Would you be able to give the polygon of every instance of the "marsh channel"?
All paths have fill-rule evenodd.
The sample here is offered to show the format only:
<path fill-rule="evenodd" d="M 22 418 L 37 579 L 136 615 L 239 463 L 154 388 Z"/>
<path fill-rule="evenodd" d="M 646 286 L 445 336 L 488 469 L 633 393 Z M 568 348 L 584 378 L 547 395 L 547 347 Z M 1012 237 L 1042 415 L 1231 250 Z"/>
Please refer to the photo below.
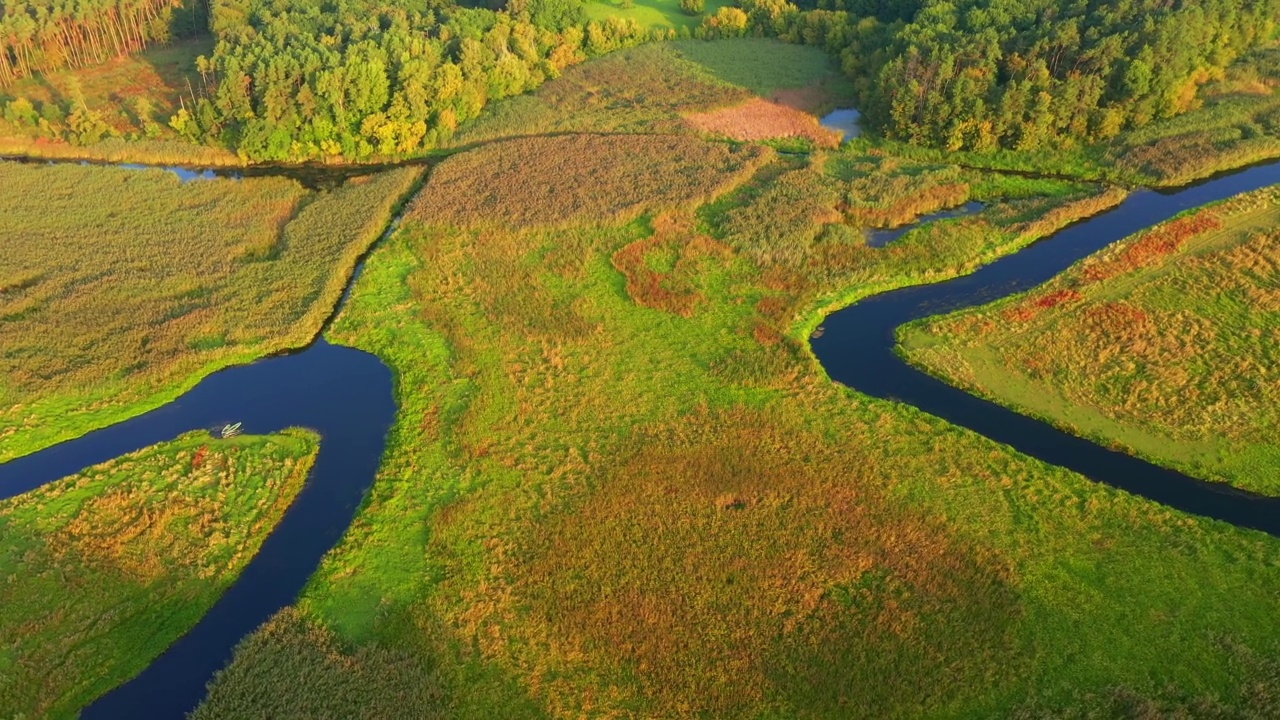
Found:
<path fill-rule="evenodd" d="M 200 704 L 212 675 L 227 664 L 237 643 L 281 609 L 293 603 L 328 551 L 341 539 L 376 476 L 396 410 L 392 372 L 375 355 L 328 343 L 321 335 L 305 348 L 214 372 L 178 399 L 137 417 L 0 465 L 0 498 L 11 497 L 109 460 L 189 432 L 241 421 L 246 432 L 264 434 L 300 426 L 314 429 L 322 437 L 318 455 L 305 486 L 244 571 L 202 619 L 137 676 L 98 699 L 83 712 L 83 718 L 180 718 Z M 909 404 L 1041 460 L 1178 509 L 1280 536 L 1280 498 L 1267 498 L 1198 480 L 1080 438 L 957 389 L 907 364 L 896 351 L 895 328 L 917 319 L 993 301 L 1041 284 L 1073 263 L 1115 241 L 1194 207 L 1280 182 L 1280 161 L 1213 178 L 1172 192 L 1137 191 L 1115 209 L 1072 226 L 967 275 L 933 285 L 913 286 L 866 298 L 827 317 L 811 346 L 830 378 L 867 395 Z M 244 174 L 244 170 L 199 170 L 169 168 L 193 179 Z M 321 186 L 350 176 L 315 177 L 321 170 L 307 169 L 309 183 Z"/>

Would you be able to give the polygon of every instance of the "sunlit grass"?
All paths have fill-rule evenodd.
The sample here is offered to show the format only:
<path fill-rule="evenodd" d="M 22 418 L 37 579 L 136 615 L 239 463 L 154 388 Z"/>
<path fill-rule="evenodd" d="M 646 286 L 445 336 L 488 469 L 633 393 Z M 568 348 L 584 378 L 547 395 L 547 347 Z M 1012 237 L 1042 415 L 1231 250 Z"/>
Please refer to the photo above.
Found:
<path fill-rule="evenodd" d="M 432 216 L 417 216 L 374 255 L 333 335 L 383 357 L 397 374 L 401 410 L 377 484 L 347 538 L 324 562 L 299 604 L 246 644 L 212 689 L 209 713 L 266 693 L 312 708 L 342 707 L 360 692 L 341 689 L 416 658 L 415 675 L 384 689 L 420 712 L 464 716 L 686 715 L 796 717 L 1006 715 L 1029 701 L 1054 709 L 1117 686 L 1138 697 L 1217 696 L 1236 706 L 1255 676 L 1235 666 L 1240 650 L 1274 656 L 1280 623 L 1270 609 L 1280 585 L 1280 543 L 1177 513 L 1015 455 L 989 441 L 892 403 L 864 398 L 830 383 L 803 345 L 816 308 L 890 287 L 951 277 L 1120 200 L 1122 191 L 1056 182 L 962 176 L 990 207 L 976 216 L 917 229 L 886 249 L 867 248 L 858 234 L 842 235 L 840 214 L 814 222 L 820 234 L 796 246 L 780 220 L 772 249 L 703 252 L 735 241 L 706 237 L 736 211 L 769 199 L 789 172 L 821 174 L 823 168 L 784 161 L 690 218 L 678 210 L 620 222 L 602 205 L 554 228 L 451 228 Z M 319 692 L 299 681 L 320 656 L 343 671 Z"/>
<path fill-rule="evenodd" d="M 153 47 L 140 53 L 81 68 L 56 70 L 16 82 L 0 91 L 0 107 L 17 98 L 25 99 L 45 121 L 46 127 L 0 116 L 0 154 L 58 158 L 86 158 L 132 162 L 240 165 L 243 161 L 226 148 L 198 145 L 181 139 L 167 122 L 182 105 L 194 106 L 195 98 L 202 95 L 205 83 L 196 66 L 196 56 L 211 53 L 212 41 L 207 37 L 178 40 L 170 44 Z M 62 139 L 66 129 L 65 116 L 81 105 L 98 114 L 115 136 L 89 145 L 74 145 Z"/>
<path fill-rule="evenodd" d="M 704 16 L 713 14 L 721 7 L 732 4 L 726 0 L 707 0 L 703 15 L 690 15 L 680 10 L 678 0 L 590 0 L 583 5 L 588 18 L 594 20 L 603 20 L 613 17 L 633 19 L 644 28 L 652 30 L 669 30 L 678 31 L 682 29 L 692 32 L 701 22 Z"/>
<path fill-rule="evenodd" d="M 137 673 L 200 618 L 243 569 L 303 485 L 318 445 L 313 433 L 290 431 L 275 436 L 245 436 L 219 441 L 199 432 L 109 462 L 0 503 L 0 662 L 0 709 L 12 717 L 71 717 L 87 703 Z"/>

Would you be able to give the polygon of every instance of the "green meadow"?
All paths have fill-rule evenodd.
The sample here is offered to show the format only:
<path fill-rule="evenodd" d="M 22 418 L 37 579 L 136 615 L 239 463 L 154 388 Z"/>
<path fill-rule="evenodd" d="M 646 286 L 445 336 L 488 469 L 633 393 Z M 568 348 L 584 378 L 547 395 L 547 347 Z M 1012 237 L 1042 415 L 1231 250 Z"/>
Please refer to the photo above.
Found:
<path fill-rule="evenodd" d="M 697 14 L 685 13 L 679 6 L 678 0 L 592 0 L 584 4 L 585 16 L 592 20 L 603 21 L 613 18 L 633 20 L 644 29 L 683 32 L 692 32 L 702 21 L 705 16 L 713 15 L 719 8 L 733 5 L 725 0 L 711 0 L 705 3 L 703 11 Z"/>
<path fill-rule="evenodd" d="M 1228 718 L 1275 707 L 1280 543 L 1263 535 L 1174 512 L 1039 463 L 902 405 L 867 398 L 830 382 L 807 350 L 807 335 L 825 309 L 884 289 L 952 277 L 1119 201 L 1123 190 L 1064 181 L 1011 178 L 848 147 L 836 153 L 772 157 L 749 174 L 724 166 L 710 192 L 664 197 L 647 189 L 693 148 L 659 140 L 620 158 L 563 133 L 503 143 L 502 165 L 482 147 L 455 155 L 436 167 L 399 231 L 375 252 L 330 337 L 380 355 L 395 371 L 400 412 L 378 480 L 343 543 L 329 555 L 298 603 L 242 643 L 232 664 L 214 682 L 199 719 L 278 714 L 376 716 L 392 707 L 414 716 L 889 717 L 1152 715 L 1212 711 Z M 881 217 L 910 215 L 921 194 L 945 203 L 982 198 L 989 206 L 977 215 L 919 228 L 884 249 L 867 248 L 861 230 Z M 574 172 L 551 175 L 521 153 L 559 153 Z M 487 167 L 484 194 L 455 179 Z M 891 189 L 851 207 L 848 195 L 875 185 Z M 579 199 L 583 177 L 600 178 L 594 204 Z"/>
<path fill-rule="evenodd" d="M 1236 125 L 1268 116 L 1270 56 L 1260 51 L 1207 83 L 1204 106 L 1092 147 L 947 154 L 873 136 L 825 150 L 798 138 L 746 142 L 700 133 L 687 116 L 768 101 L 811 116 L 848 103 L 854 86 L 820 48 L 748 38 L 639 45 L 559 68 L 529 92 L 478 106 L 426 172 L 410 166 L 315 191 L 280 177 L 182 183 L 164 171 L 0 163 L 0 231 L 13 260 L 0 265 L 0 462 L 163 404 L 213 370 L 309 343 L 323 327 L 355 265 L 402 207 L 403 221 L 373 252 L 327 339 L 374 353 L 393 370 L 398 411 L 378 475 L 350 528 L 294 603 L 242 641 L 194 719 L 257 717 L 1262 718 L 1280 715 L 1280 541 L 1114 491 L 900 404 L 867 397 L 830 381 L 807 344 L 828 311 L 888 289 L 952 279 L 1120 202 L 1136 183 L 1171 183 L 1271 156 L 1274 148 Z M 1089 405 L 1099 423 L 1078 428 L 1149 457 L 1265 491 L 1273 415 L 1246 409 L 1272 404 L 1275 196 L 1264 192 L 1196 213 L 1122 243 L 1022 299 L 909 329 L 908 352 L 949 378 L 1006 401 L 1049 396 L 1053 410 Z M 303 433 L 220 442 L 190 435 L 0 505 L 0 566 L 11 563 L 0 604 L 0 712 L 65 717 L 140 669 L 207 609 L 249 558 L 299 487 L 319 440 Z M 869 247 L 866 234 L 976 200 L 981 212 L 915 227 L 884 248 Z M 587 8 L 668 29 L 688 23 L 674 4 Z M 106 589 L 42 603 L 65 584 Z M 1073 352 L 1071 368 L 1043 362 L 1049 349 Z"/>

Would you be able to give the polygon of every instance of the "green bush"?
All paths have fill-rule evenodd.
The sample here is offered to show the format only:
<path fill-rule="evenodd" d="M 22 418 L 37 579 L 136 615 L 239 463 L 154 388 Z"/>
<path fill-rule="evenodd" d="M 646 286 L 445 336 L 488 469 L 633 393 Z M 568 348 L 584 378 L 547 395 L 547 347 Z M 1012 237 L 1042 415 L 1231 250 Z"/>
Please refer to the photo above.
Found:
<path fill-rule="evenodd" d="M 679 0 L 679 8 L 685 13 L 692 16 L 696 16 L 702 14 L 705 8 L 705 0 Z"/>

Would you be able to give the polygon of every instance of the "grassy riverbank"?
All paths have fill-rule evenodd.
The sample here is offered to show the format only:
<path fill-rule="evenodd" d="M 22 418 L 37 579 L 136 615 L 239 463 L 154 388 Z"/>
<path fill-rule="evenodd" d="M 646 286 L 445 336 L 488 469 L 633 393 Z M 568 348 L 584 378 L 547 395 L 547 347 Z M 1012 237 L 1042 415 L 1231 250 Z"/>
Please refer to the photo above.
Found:
<path fill-rule="evenodd" d="M 581 191 L 573 181 L 524 162 L 504 169 L 501 191 L 538 186 L 547 205 L 482 221 L 468 211 L 502 199 L 451 194 L 448 165 L 475 163 L 464 154 L 442 164 L 422 193 L 464 204 L 450 216 L 413 212 L 397 235 L 374 254 L 333 336 L 381 356 L 396 371 L 400 412 L 377 484 L 345 540 L 326 560 L 299 603 L 245 642 L 198 714 L 200 719 L 274 713 L 374 715 L 392 702 L 406 715 L 465 717 L 535 716 L 940 717 L 1051 713 L 1068 706 L 1199 707 L 1275 703 L 1258 689 L 1279 649 L 1280 542 L 1107 490 L 902 406 L 860 396 L 830 383 L 805 348 L 819 309 L 890 287 L 948 278 L 1116 202 L 1123 192 L 1065 182 L 1002 177 L 861 152 L 858 146 L 828 156 L 778 158 L 745 180 L 730 176 L 701 207 L 643 196 L 651 177 L 673 160 L 636 155 L 626 167 L 636 180 L 606 206 L 580 204 L 570 216 L 554 211 L 557 198 Z M 920 212 L 933 196 L 988 201 L 980 214 L 915 230 L 883 250 L 866 247 L 858 223 Z M 645 208 L 638 219 L 611 211 L 620 206 Z"/>
<path fill-rule="evenodd" d="M 215 369 L 309 342 L 332 310 L 358 258 L 383 231 L 393 211 L 422 172 L 414 167 L 350 181 L 333 191 L 313 192 L 283 178 L 181 182 L 169 172 L 71 165 L 44 166 L 0 163 L 0 232 L 6 239 L 6 262 L 0 269 L 0 462 L 133 415 L 173 397 Z"/>
<path fill-rule="evenodd" d="M 1280 494 L 1280 444 L 1275 439 L 1280 423 L 1280 367 L 1276 354 L 1280 344 L 1280 282 L 1277 189 L 1267 189 L 1188 214 L 1108 248 L 1032 292 L 977 309 L 916 324 L 901 335 L 908 359 L 949 381 L 1080 433 L 1196 475 L 1268 494 Z"/>
<path fill-rule="evenodd" d="M 318 447 L 318 438 L 308 432 L 292 431 L 272 436 L 243 436 L 230 440 L 214 440 L 200 432 L 120 458 L 0 503 L 0 666 L 0 708 L 10 717 L 71 717 L 87 703 L 137 673 L 202 616 L 242 570 L 303 485 Z"/>

